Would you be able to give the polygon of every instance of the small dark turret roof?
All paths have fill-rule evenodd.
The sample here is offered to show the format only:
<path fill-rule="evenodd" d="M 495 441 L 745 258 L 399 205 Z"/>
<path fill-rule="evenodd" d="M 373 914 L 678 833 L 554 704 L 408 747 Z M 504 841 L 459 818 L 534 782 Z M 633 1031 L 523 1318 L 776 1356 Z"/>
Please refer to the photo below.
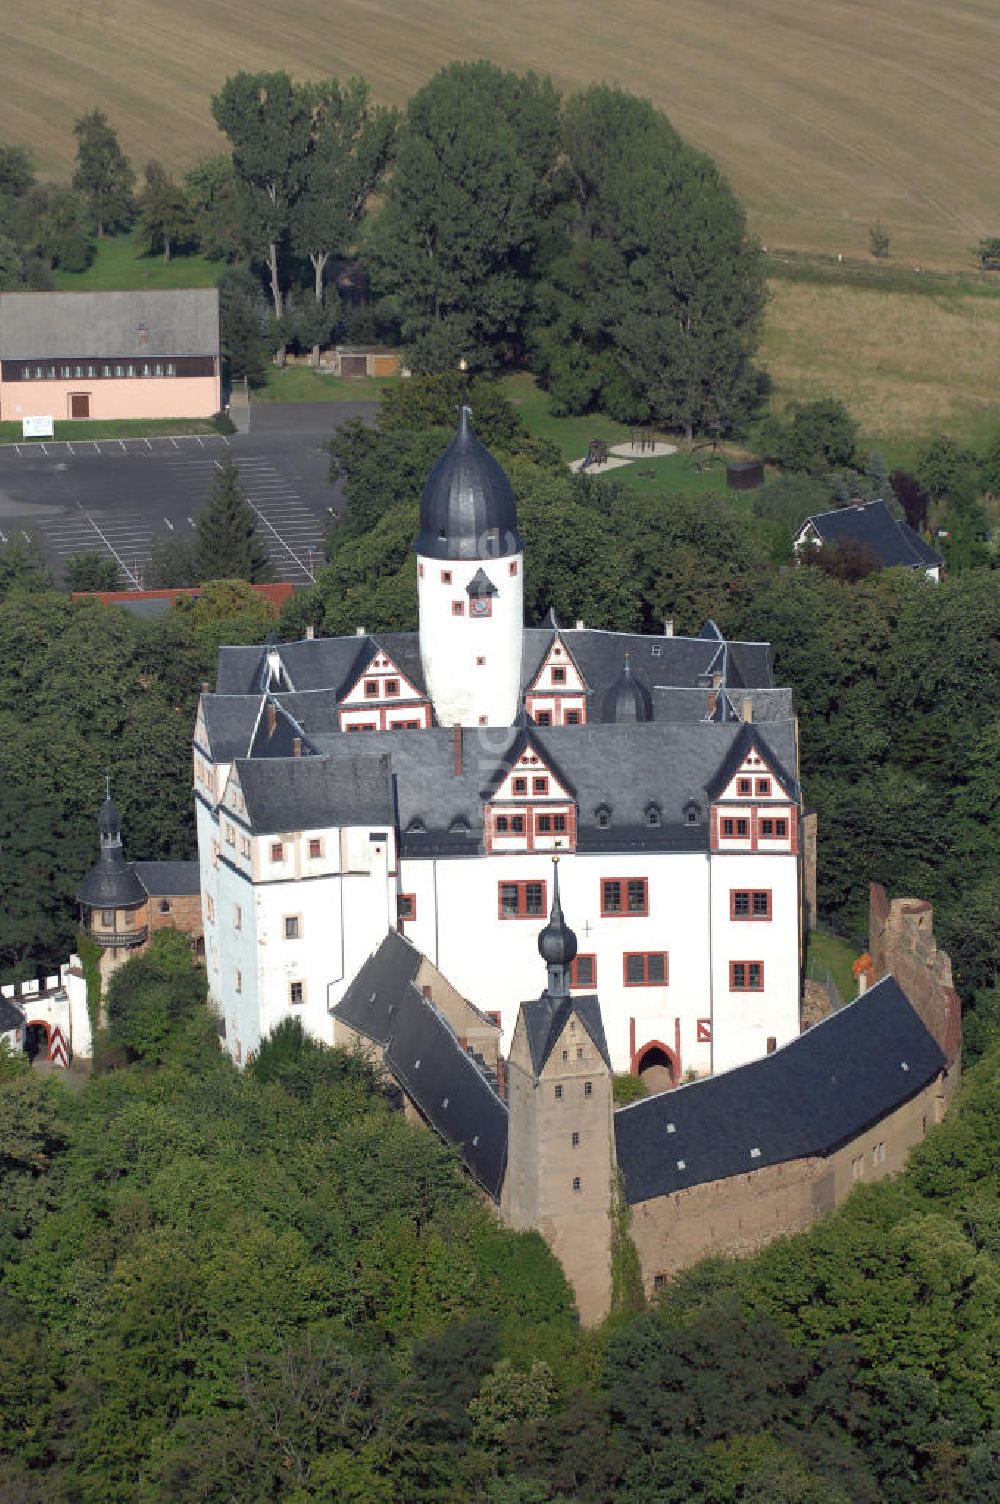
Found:
<path fill-rule="evenodd" d="M 510 555 L 523 550 L 523 541 L 518 530 L 516 501 L 511 483 L 501 466 L 477 438 L 472 427 L 470 408 L 463 406 L 457 434 L 432 468 L 421 497 L 419 534 L 415 546 L 416 552 L 426 557 L 447 559 L 488 559 Z"/>
<path fill-rule="evenodd" d="M 603 705 L 603 719 L 605 723 L 633 724 L 653 720 L 651 693 L 645 683 L 639 676 L 632 673 L 628 654 L 626 654 L 623 670 L 618 679 L 614 681 L 605 694 Z"/>
<path fill-rule="evenodd" d="M 470 597 L 481 596 L 495 596 L 499 593 L 496 586 L 481 567 L 470 581 L 467 587 L 467 592 Z"/>
<path fill-rule="evenodd" d="M 130 908 L 144 904 L 148 898 L 146 890 L 129 863 L 125 861 L 121 837 L 121 824 L 117 807 L 109 795 L 102 805 L 99 816 L 101 846 L 99 858 L 86 875 L 77 896 L 78 903 L 90 908 Z"/>

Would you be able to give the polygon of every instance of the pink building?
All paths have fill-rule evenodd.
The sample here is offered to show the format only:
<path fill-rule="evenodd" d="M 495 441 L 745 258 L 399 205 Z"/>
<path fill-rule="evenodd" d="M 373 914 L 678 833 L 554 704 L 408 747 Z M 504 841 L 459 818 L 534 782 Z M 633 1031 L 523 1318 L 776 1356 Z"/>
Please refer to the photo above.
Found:
<path fill-rule="evenodd" d="M 132 292 L 17 292 L 0 294 L 0 419 L 18 421 L 30 417 L 61 419 L 146 419 L 208 417 L 221 410 L 218 292 L 215 288 Z"/>

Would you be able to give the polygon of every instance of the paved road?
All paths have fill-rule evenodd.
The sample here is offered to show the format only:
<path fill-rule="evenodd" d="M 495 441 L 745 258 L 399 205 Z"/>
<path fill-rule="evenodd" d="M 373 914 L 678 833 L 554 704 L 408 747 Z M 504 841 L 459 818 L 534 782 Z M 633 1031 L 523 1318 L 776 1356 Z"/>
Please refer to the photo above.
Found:
<path fill-rule="evenodd" d="M 342 496 L 328 482 L 328 458 L 322 446 L 335 428 L 352 416 L 370 419 L 377 409 L 373 403 L 329 404 L 259 404 L 253 409 L 250 433 L 227 437 L 212 435 L 131 440 L 50 442 L 0 447 L 0 542 L 31 531 L 38 536 L 52 567 L 59 570 L 66 555 L 93 551 L 116 558 L 125 585 L 135 588 L 157 538 L 191 535 L 194 517 L 203 506 L 221 457 L 228 451 L 236 461 L 269 548 L 276 579 L 305 585 L 322 559 L 322 540 L 331 517 L 343 507 Z"/>

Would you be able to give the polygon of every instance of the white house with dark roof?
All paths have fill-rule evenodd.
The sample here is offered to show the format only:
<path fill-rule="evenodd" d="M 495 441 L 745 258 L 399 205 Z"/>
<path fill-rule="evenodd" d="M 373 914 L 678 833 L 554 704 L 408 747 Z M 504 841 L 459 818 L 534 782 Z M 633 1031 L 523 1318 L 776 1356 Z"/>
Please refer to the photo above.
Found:
<path fill-rule="evenodd" d="M 0 419 L 20 421 L 27 417 L 50 417 L 56 420 L 209 417 L 222 408 L 218 291 L 213 288 L 122 292 L 9 292 L 0 294 Z"/>
<path fill-rule="evenodd" d="M 666 1084 L 741 1064 L 789 1042 L 798 1032 L 804 863 L 795 720 L 789 690 L 774 686 L 768 645 L 727 641 L 710 621 L 698 637 L 648 636 L 522 622 L 524 556 L 512 487 L 476 437 L 468 412 L 424 489 L 418 540 L 420 633 L 382 633 L 221 650 L 215 691 L 201 697 L 194 739 L 194 770 L 208 973 L 232 1055 L 244 1061 L 279 1018 L 297 1012 L 316 1038 L 333 1039 L 331 1011 L 389 930 L 398 927 L 463 996 L 498 1020 L 509 1045 L 515 1021 L 511 1000 L 531 994 L 537 963 L 535 940 L 549 906 L 553 854 L 581 937 L 569 984 L 578 995 L 599 990 L 612 1065 Z"/>
<path fill-rule="evenodd" d="M 806 518 L 795 537 L 794 548 L 798 556 L 803 549 L 828 544 L 851 544 L 867 552 L 880 568 L 898 567 L 922 571 L 930 580 L 939 581 L 944 559 L 921 536 L 904 521 L 893 516 L 883 500 L 876 500 L 866 503 L 855 503 Z"/>

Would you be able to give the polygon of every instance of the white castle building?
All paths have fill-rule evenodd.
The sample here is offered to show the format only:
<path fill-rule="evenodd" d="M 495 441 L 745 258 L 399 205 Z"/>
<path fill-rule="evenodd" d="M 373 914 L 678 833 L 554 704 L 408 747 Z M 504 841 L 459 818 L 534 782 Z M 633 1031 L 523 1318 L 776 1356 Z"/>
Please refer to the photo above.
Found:
<path fill-rule="evenodd" d="M 790 691 L 773 686 L 769 645 L 726 641 L 711 621 L 697 638 L 646 636 L 523 623 L 524 554 L 513 491 L 501 467 L 476 438 L 467 408 L 455 438 L 433 468 L 423 494 L 418 540 L 419 634 L 391 633 L 221 649 L 215 691 L 201 697 L 194 740 L 200 874 L 209 982 L 230 1054 L 245 1063 L 279 1019 L 294 1013 L 316 1039 L 334 1041 L 332 1010 L 389 930 L 398 928 L 469 1001 L 499 1024 L 508 1045 L 520 999 L 537 991 L 537 936 L 549 912 L 553 855 L 559 855 L 562 899 L 580 937 L 569 985 L 581 994 L 599 990 L 612 1065 L 645 1074 L 654 1088 L 742 1064 L 784 1044 L 797 1035 L 806 875 L 795 722 Z"/>

